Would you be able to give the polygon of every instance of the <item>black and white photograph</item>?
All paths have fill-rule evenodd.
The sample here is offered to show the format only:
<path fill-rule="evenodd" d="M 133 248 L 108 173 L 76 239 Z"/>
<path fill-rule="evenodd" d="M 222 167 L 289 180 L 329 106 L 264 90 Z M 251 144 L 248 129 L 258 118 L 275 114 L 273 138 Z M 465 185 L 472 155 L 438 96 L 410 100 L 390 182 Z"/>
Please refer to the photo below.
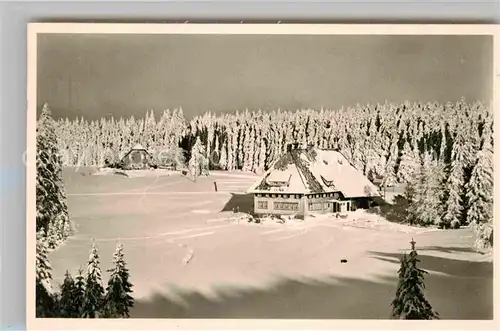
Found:
<path fill-rule="evenodd" d="M 486 25 L 483 33 L 467 33 L 467 28 L 440 34 L 416 25 L 409 34 L 366 26 L 365 33 L 301 24 L 288 25 L 230 24 L 163 24 L 149 25 L 119 24 L 36 24 L 31 27 L 29 120 L 28 145 L 28 211 L 28 283 L 32 283 L 32 318 L 112 319 L 367 320 L 494 320 L 493 266 L 494 30 Z"/>

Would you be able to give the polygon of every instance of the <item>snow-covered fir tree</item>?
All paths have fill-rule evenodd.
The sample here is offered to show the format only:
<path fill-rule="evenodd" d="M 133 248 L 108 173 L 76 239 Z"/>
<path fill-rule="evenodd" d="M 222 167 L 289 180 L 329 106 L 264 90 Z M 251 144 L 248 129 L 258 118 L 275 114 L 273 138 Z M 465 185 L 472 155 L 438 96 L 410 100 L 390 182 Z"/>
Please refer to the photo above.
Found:
<path fill-rule="evenodd" d="M 43 230 L 44 235 L 50 235 L 49 248 L 55 248 L 60 243 L 68 237 L 72 230 L 71 224 L 69 219 L 66 199 L 66 195 L 62 178 L 62 163 L 56 133 L 56 122 L 52 119 L 50 110 L 47 104 L 45 104 L 37 124 L 36 144 L 37 142 L 36 155 L 36 231 Z"/>
<path fill-rule="evenodd" d="M 424 290 L 425 289 L 424 276 L 428 272 L 418 267 L 419 262 L 418 254 L 415 248 L 415 243 L 412 238 L 412 247 L 408 257 L 404 254 L 401 260 L 401 266 L 398 272 L 399 276 L 398 285 L 395 298 L 392 302 L 392 318 L 397 319 L 419 319 L 423 320 L 438 319 L 440 315 L 433 310 L 432 306 L 425 297 Z"/>
<path fill-rule="evenodd" d="M 223 145 L 220 153 L 219 164 L 219 168 L 223 170 L 227 170 L 228 168 L 227 164 L 228 160 L 227 153 L 228 145 L 226 140 Z"/>
<path fill-rule="evenodd" d="M 490 248 L 493 244 L 493 148 L 491 143 L 491 139 L 485 139 L 482 149 L 477 154 L 477 160 L 473 170 L 471 178 L 467 186 L 467 193 L 468 205 L 467 220 L 474 228 L 477 235 L 476 248 L 480 249 L 485 248 Z"/>
<path fill-rule="evenodd" d="M 106 295 L 104 301 L 103 317 L 114 318 L 125 318 L 129 317 L 129 309 L 134 306 L 134 301 L 131 295 L 132 291 L 132 285 L 129 279 L 129 271 L 127 268 L 124 258 L 123 247 L 122 245 L 118 245 L 113 257 L 113 268 L 109 270 L 111 273 L 106 290 Z"/>
<path fill-rule="evenodd" d="M 153 124 L 151 112 L 143 119 L 132 118 L 117 120 L 109 119 L 89 122 L 81 118 L 73 121 L 62 119 L 58 122 L 58 135 L 62 139 L 58 144 L 60 151 L 70 151 L 77 159 L 85 159 L 81 165 L 98 164 L 99 148 L 112 149 L 115 156 L 128 151 L 135 143 L 142 142 L 146 147 L 151 146 L 160 150 L 171 143 L 178 144 L 189 135 L 201 138 L 207 149 L 217 150 L 216 142 L 227 141 L 227 169 L 240 169 L 244 166 L 254 172 L 259 167 L 258 162 L 260 140 L 266 139 L 266 166 L 280 156 L 288 143 L 311 144 L 325 148 L 352 149 L 350 155 L 353 162 L 367 172 L 372 165 L 368 163 L 379 163 L 377 173 L 382 174 L 388 162 L 398 169 L 397 161 L 398 153 L 391 150 L 402 141 L 407 141 L 413 151 L 436 151 L 439 160 L 443 162 L 443 154 L 447 154 L 457 128 L 462 128 L 467 134 L 467 146 L 476 154 L 483 136 L 477 129 L 491 113 L 488 107 L 480 105 L 469 105 L 464 108 L 464 103 L 450 104 L 445 106 L 433 103 L 406 103 L 399 105 L 389 103 L 333 109 L 274 110 L 268 113 L 257 111 L 252 113 L 248 111 L 218 116 L 211 114 L 204 115 L 187 122 L 180 111 L 164 111 L 158 123 Z M 380 156 L 380 162 L 370 161 L 369 153 Z M 253 152 L 249 143 L 249 139 L 256 139 Z M 466 108 L 470 110 L 467 116 L 462 110 Z M 194 144 L 185 147 L 190 151 Z"/>
<path fill-rule="evenodd" d="M 398 170 L 397 175 L 397 180 L 401 183 L 407 183 L 411 181 L 417 172 L 419 168 L 419 160 L 418 156 L 412 149 L 407 140 L 404 145 Z"/>
<path fill-rule="evenodd" d="M 445 166 L 443 162 L 435 158 L 431 164 L 430 172 L 425 183 L 428 196 L 422 208 L 421 220 L 421 224 L 427 225 L 430 224 L 436 225 L 440 223 L 444 212 L 444 207 L 442 203 L 445 191 L 444 183 L 446 178 L 445 170 Z"/>
<path fill-rule="evenodd" d="M 392 309 L 391 318 L 399 319 L 403 310 L 404 305 L 402 293 L 406 279 L 406 275 L 408 268 L 408 257 L 405 251 L 400 259 L 400 267 L 398 270 L 398 281 L 396 293 L 395 297 L 391 303 Z"/>
<path fill-rule="evenodd" d="M 69 271 L 66 271 L 65 276 L 63 283 L 60 287 L 60 297 L 58 305 L 59 317 L 74 318 L 79 317 L 79 313 L 78 306 L 75 305 L 75 284 L 74 280 Z"/>
<path fill-rule="evenodd" d="M 81 267 L 78 271 L 78 273 L 75 278 L 75 285 L 73 289 L 72 299 L 73 301 L 73 306 L 74 312 L 77 317 L 81 317 L 83 312 L 83 307 L 85 300 L 85 280 L 84 271 Z"/>
<path fill-rule="evenodd" d="M 258 166 L 256 170 L 257 173 L 259 174 L 263 173 L 266 169 L 265 170 L 266 152 L 267 148 L 266 147 L 266 141 L 263 139 L 261 139 L 260 144 L 258 156 Z"/>
<path fill-rule="evenodd" d="M 45 237 L 42 231 L 38 231 L 36 239 L 36 277 L 35 281 L 36 287 L 36 317 L 56 317 L 56 302 L 51 284 L 52 276 L 52 269 L 48 257 L 48 246 L 47 248 Z"/>
<path fill-rule="evenodd" d="M 435 203 L 437 199 L 433 199 L 432 203 L 427 202 L 430 191 L 429 182 L 428 178 L 432 168 L 432 158 L 429 153 L 425 153 L 421 159 L 420 168 L 418 173 L 414 180 L 409 183 L 414 190 L 412 198 L 412 202 L 409 207 L 407 219 L 410 224 L 415 224 L 428 225 L 433 223 L 435 218 L 439 215 L 430 215 L 431 211 L 426 210 L 429 206 Z"/>
<path fill-rule="evenodd" d="M 104 290 L 102 280 L 102 273 L 101 273 L 99 257 L 97 246 L 93 242 L 87 266 L 85 285 L 85 295 L 82 310 L 82 317 L 87 318 L 94 318 L 99 317 L 103 302 Z"/>
<path fill-rule="evenodd" d="M 208 170 L 208 160 L 205 154 L 205 150 L 203 146 L 199 137 L 197 137 L 196 141 L 191 151 L 191 156 L 189 160 L 188 166 L 190 174 L 195 178 L 203 174 L 206 174 Z"/>
<path fill-rule="evenodd" d="M 456 138 L 452 150 L 452 161 L 449 176 L 446 183 L 447 195 L 448 196 L 445 205 L 445 213 L 443 217 L 441 226 L 445 228 L 458 228 L 463 223 L 462 216 L 465 202 L 462 200 L 462 196 L 465 189 L 465 178 L 464 169 L 467 164 L 468 156 L 466 155 L 467 151 L 464 147 L 466 143 L 463 135 L 459 133 Z"/>

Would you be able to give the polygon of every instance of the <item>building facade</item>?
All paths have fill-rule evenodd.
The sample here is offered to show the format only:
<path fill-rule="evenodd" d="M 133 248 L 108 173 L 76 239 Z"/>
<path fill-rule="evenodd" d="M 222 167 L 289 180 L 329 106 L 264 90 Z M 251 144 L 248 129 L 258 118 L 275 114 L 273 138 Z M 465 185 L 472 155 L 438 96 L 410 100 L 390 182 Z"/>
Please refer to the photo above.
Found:
<path fill-rule="evenodd" d="M 331 150 L 319 150 L 314 148 L 302 149 L 290 149 L 262 176 L 256 181 L 248 191 L 254 195 L 254 214 L 259 215 L 294 215 L 300 218 L 309 214 L 334 213 L 342 213 L 368 207 L 373 197 L 380 196 L 378 188 L 374 185 L 360 172 L 351 165 L 344 156 L 337 151 Z"/>
<path fill-rule="evenodd" d="M 138 144 L 127 153 L 121 160 L 121 165 L 122 169 L 127 170 L 149 169 L 152 165 L 152 156 L 147 152 L 145 148 Z"/>

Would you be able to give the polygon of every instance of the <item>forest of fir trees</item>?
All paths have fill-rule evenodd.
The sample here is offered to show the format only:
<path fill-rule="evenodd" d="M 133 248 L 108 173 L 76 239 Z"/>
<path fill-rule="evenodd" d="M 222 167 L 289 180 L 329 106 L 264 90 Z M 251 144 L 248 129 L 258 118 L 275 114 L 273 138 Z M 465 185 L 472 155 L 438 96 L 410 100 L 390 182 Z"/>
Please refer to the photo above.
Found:
<path fill-rule="evenodd" d="M 445 228 L 455 228 L 461 225 L 473 224 L 482 230 L 487 246 L 492 239 L 491 226 L 483 227 L 492 222 L 493 176 L 493 114 L 490 107 L 478 102 L 469 103 L 462 99 L 454 103 L 389 103 L 351 107 L 334 110 L 320 109 L 306 109 L 293 112 L 279 109 L 267 112 L 261 110 L 219 114 L 206 113 L 187 122 L 181 109 L 165 110 L 158 118 L 153 111 L 147 111 L 145 118 L 103 118 L 91 121 L 80 118 L 74 120 L 59 119 L 56 124 L 59 151 L 64 157 L 64 165 L 95 166 L 114 164 L 138 142 L 154 156 L 156 163 L 162 163 L 165 156 L 182 160 L 180 166 L 191 168 L 207 163 L 202 169 L 238 170 L 262 173 L 285 152 L 287 144 L 296 143 L 302 146 L 311 145 L 321 148 L 339 150 L 350 162 L 370 179 L 382 178 L 384 187 L 401 183 L 408 184 L 405 196 L 411 204 L 407 221 L 414 224 L 439 226 Z"/>
<path fill-rule="evenodd" d="M 118 245 L 113 258 L 113 268 L 109 270 L 110 274 L 106 290 L 103 286 L 99 257 L 96 245 L 93 243 L 87 266 L 86 272 L 80 269 L 78 275 L 74 278 L 67 272 L 59 292 L 52 288 L 52 270 L 48 256 L 50 251 L 61 245 L 74 231 L 73 225 L 69 217 L 62 174 L 63 166 L 63 159 L 57 146 L 59 140 L 56 134 L 56 123 L 53 119 L 48 105 L 45 104 L 37 123 L 36 136 L 36 275 L 35 283 L 36 299 L 36 317 L 74 317 L 93 318 L 99 317 L 116 318 L 124 318 L 129 317 L 129 309 L 133 307 L 134 301 L 131 295 L 132 291 L 132 285 L 129 280 L 129 273 L 124 257 L 122 245 Z"/>
<path fill-rule="evenodd" d="M 93 242 L 86 269 L 80 268 L 75 278 L 67 271 L 58 292 L 52 285 L 52 269 L 48 257 L 49 250 L 41 232 L 37 232 L 36 259 L 36 317 L 87 318 L 130 318 L 130 310 L 134 305 L 134 300 L 131 295 L 133 291 L 129 273 L 124 257 L 123 246 L 118 244 L 112 260 L 113 267 L 106 271 L 110 273 L 106 288 L 104 286 L 100 264 L 100 258 L 97 247 Z"/>
<path fill-rule="evenodd" d="M 121 246 L 117 247 L 107 287 L 103 287 L 97 248 L 93 245 L 85 273 L 81 269 L 74 279 L 68 272 L 59 292 L 51 290 L 52 277 L 48 253 L 67 239 L 74 232 L 68 214 L 62 171 L 64 165 L 99 166 L 114 164 L 138 142 L 146 147 L 158 163 L 164 162 L 163 158 L 173 158 L 191 169 L 209 169 L 238 170 L 262 173 L 285 151 L 288 144 L 295 143 L 339 150 L 355 166 L 371 179 L 382 178 L 384 186 L 406 183 L 405 199 L 409 202 L 407 222 L 420 225 L 437 225 L 443 228 L 456 228 L 462 225 L 471 225 L 477 233 L 476 247 L 481 249 L 493 247 L 493 116 L 491 108 L 479 103 L 468 103 L 462 100 L 454 104 L 416 103 L 367 105 L 337 110 L 262 111 L 219 115 L 208 113 L 186 122 L 181 110 L 165 111 L 158 121 L 151 110 L 144 119 L 102 119 L 98 121 L 60 119 L 56 122 L 51 116 L 49 108 L 45 104 L 37 123 L 36 156 L 36 229 L 37 233 L 36 264 L 37 317 L 127 317 L 133 304 L 131 285 Z M 400 301 L 396 298 L 395 310 Z M 204 172 L 196 170 L 198 176 Z"/>

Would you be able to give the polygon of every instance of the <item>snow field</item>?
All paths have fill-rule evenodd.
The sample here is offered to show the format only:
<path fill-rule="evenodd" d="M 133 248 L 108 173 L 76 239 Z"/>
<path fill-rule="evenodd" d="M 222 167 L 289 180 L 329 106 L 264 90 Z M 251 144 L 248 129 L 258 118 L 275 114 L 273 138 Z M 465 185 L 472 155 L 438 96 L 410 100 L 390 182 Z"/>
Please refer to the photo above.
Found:
<path fill-rule="evenodd" d="M 213 173 L 208 177 L 199 177 L 195 183 L 181 176 L 118 178 L 114 176 L 82 176 L 77 172 L 65 170 L 70 218 L 77 224 L 77 233 L 50 256 L 55 283 L 62 281 L 66 268 L 73 274 L 86 263 L 93 238 L 99 250 L 104 282 L 107 282 L 109 268 L 117 243 L 123 243 L 137 305 L 132 312 L 133 317 L 165 317 L 176 312 L 154 300 L 160 295 L 184 307 L 179 316 L 220 316 L 226 312 L 235 317 L 264 314 L 261 309 L 299 316 L 306 313 L 333 316 L 339 312 L 347 313 L 354 303 L 360 306 L 359 318 L 387 318 L 390 311 L 389 305 L 396 288 L 397 255 L 408 248 L 411 237 L 415 238 L 420 255 L 424 255 L 423 267 L 430 271 L 428 288 L 429 300 L 444 318 L 484 318 L 492 314 L 491 291 L 491 275 L 474 266 L 482 257 L 467 250 L 473 240 L 469 229 L 450 231 L 433 231 L 394 224 L 362 211 L 355 212 L 348 219 L 336 219 L 328 215 L 282 224 L 267 220 L 260 224 L 232 221 L 231 200 L 239 199 L 237 204 L 250 203 L 241 192 L 254 181 L 255 176 L 241 173 Z M 283 308 L 276 308 L 274 299 L 266 293 L 250 298 L 248 292 L 271 293 L 283 279 L 292 279 L 302 284 L 299 292 L 289 290 L 281 294 L 288 304 Z M 333 288 L 316 293 L 317 301 L 308 301 L 307 308 L 299 308 L 299 303 L 311 299 L 317 282 Z M 233 187 L 235 191 L 214 193 L 213 181 Z M 363 283 L 363 291 L 348 287 L 341 278 Z M 186 290 L 208 298 L 194 302 L 183 295 Z M 338 296 L 331 291 L 340 284 Z M 224 300 L 238 300 L 226 306 Z M 369 298 L 371 293 L 381 302 Z M 348 263 L 341 264 L 340 259 L 347 259 Z M 95 195 L 80 195 L 88 191 Z M 475 300 L 473 306 L 468 299 Z"/>

